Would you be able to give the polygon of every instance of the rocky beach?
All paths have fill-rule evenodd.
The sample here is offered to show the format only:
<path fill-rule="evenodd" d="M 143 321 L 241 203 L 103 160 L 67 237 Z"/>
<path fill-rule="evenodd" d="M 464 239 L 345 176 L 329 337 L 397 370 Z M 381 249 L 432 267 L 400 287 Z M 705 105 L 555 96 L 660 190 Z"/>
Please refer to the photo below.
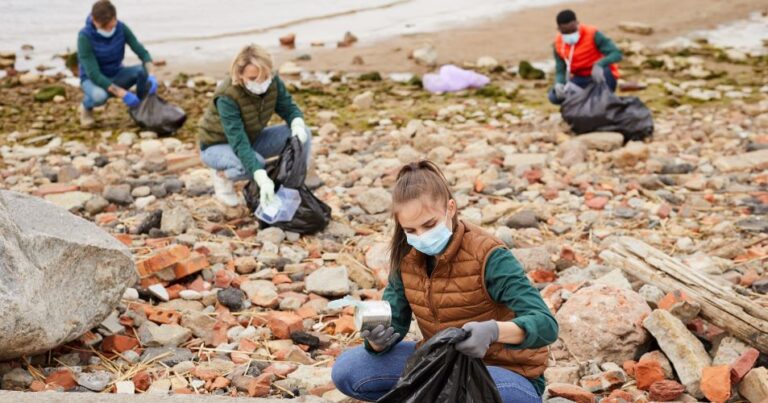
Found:
<path fill-rule="evenodd" d="M 716 46 L 703 40 L 663 47 L 653 26 L 637 23 L 618 26 L 613 36 L 624 54 L 619 95 L 639 97 L 653 112 L 655 132 L 649 140 L 626 142 L 620 133 L 603 132 L 574 136 L 545 96 L 552 78 L 540 78 L 507 57 L 490 53 L 458 60 L 438 46 L 404 46 L 402 69 L 374 68 L 363 54 L 353 69 L 329 69 L 321 55 L 281 63 L 279 72 L 312 129 L 315 170 L 324 184 L 313 192 L 333 209 L 331 225 L 315 236 L 260 227 L 247 207 L 226 207 L 214 200 L 209 170 L 201 164 L 195 137 L 197 123 L 221 76 L 165 70 L 159 96 L 187 112 L 187 124 L 171 138 L 138 129 L 122 105 L 113 100 L 95 112 L 96 128 L 81 129 L 76 111 L 82 95 L 69 77 L 14 70 L 16 52 L 0 52 L 0 159 L 0 375 L 0 400 L 27 393 L 95 393 L 255 397 L 313 402 L 354 402 L 335 389 L 329 373 L 338 354 L 360 343 L 350 308 L 330 309 L 328 302 L 347 296 L 362 300 L 380 300 L 389 274 L 387 245 L 393 226 L 389 211 L 395 174 L 402 164 L 426 158 L 440 165 L 451 183 L 462 219 L 485 227 L 510 248 L 560 323 L 560 339 L 550 349 L 545 402 L 764 401 L 768 398 L 768 216 L 768 55 Z M 421 72 L 433 70 L 441 59 L 489 76 L 490 84 L 480 89 L 434 95 L 422 89 Z M 98 267 L 98 274 L 83 270 L 84 259 Z M 406 340 L 421 338 L 414 322 Z M 360 45 L 350 41 L 345 58 Z"/>

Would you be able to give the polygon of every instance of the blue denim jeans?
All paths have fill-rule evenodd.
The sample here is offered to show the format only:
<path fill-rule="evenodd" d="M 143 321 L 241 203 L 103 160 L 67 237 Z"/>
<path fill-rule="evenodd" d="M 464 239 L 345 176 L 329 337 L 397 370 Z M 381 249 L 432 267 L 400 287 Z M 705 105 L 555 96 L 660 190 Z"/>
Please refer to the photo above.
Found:
<path fill-rule="evenodd" d="M 252 178 L 253 172 L 247 172 L 232 148 L 229 144 L 217 144 L 206 147 L 201 153 L 201 159 L 204 164 L 218 171 L 224 171 L 227 178 L 234 180 L 247 180 Z M 279 155 L 288 140 L 292 134 L 291 129 L 286 125 L 275 125 L 264 129 L 256 139 L 252 146 L 258 160 L 262 165 L 266 165 L 266 159 Z M 311 154 L 311 143 L 312 139 L 311 132 L 307 127 L 307 140 L 304 144 L 303 151 L 308 164 Z"/>
<path fill-rule="evenodd" d="M 125 67 L 121 68 L 115 76 L 108 78 L 117 86 L 127 90 L 136 85 L 137 89 L 137 95 L 141 100 L 145 97 L 149 90 L 150 86 L 147 72 L 142 65 L 134 65 L 136 66 Z M 112 94 L 95 84 L 89 78 L 81 82 L 81 88 L 84 94 L 83 105 L 85 109 L 90 110 L 98 106 L 104 105 Z"/>
<path fill-rule="evenodd" d="M 385 354 L 377 356 L 370 354 L 361 346 L 346 351 L 337 358 L 332 370 L 332 379 L 337 389 L 346 395 L 359 400 L 368 401 L 376 401 L 395 386 L 405 366 L 407 359 L 415 352 L 416 342 L 404 342 L 398 344 Z M 508 403 L 540 403 L 541 399 L 531 382 L 521 375 L 501 367 L 489 366 L 488 370 L 496 385 L 503 402 Z"/>
<path fill-rule="evenodd" d="M 607 65 L 604 69 L 604 74 L 606 82 L 611 91 L 615 92 L 617 85 L 617 81 L 610 69 Z M 575 84 L 582 88 L 587 87 L 592 81 L 591 76 L 573 76 L 570 81 Z M 562 102 L 562 100 L 558 99 L 555 92 L 554 87 L 549 90 L 548 94 L 548 98 L 551 103 L 559 106 Z"/>

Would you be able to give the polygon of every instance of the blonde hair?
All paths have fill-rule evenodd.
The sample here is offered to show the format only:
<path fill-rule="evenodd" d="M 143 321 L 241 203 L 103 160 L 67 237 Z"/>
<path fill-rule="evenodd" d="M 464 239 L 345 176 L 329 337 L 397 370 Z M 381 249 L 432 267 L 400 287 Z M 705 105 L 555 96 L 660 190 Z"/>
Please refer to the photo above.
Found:
<path fill-rule="evenodd" d="M 273 56 L 264 48 L 253 43 L 242 48 L 231 64 L 230 73 L 232 83 L 236 85 L 243 85 L 242 74 L 245 68 L 249 65 L 253 65 L 262 69 L 266 69 L 271 76 L 273 69 Z"/>

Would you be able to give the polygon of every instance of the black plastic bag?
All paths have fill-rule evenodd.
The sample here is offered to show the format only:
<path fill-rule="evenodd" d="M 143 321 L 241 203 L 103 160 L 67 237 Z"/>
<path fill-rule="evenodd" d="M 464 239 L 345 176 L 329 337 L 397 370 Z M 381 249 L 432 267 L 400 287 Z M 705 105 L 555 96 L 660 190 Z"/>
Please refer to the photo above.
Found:
<path fill-rule="evenodd" d="M 134 121 L 143 129 L 152 131 L 160 135 L 170 135 L 176 132 L 185 123 L 187 116 L 183 109 L 177 106 L 168 103 L 161 98 L 156 94 L 148 94 L 141 102 L 138 107 L 130 109 L 130 114 Z"/>
<path fill-rule="evenodd" d="M 651 135 L 654 129 L 653 119 L 650 111 L 638 97 L 620 97 L 615 95 L 605 83 L 591 83 L 584 90 L 573 93 L 567 93 L 560 110 L 564 121 L 570 125 L 572 131 L 577 134 L 601 131 L 619 132 L 623 134 L 625 142 L 632 141 L 639 141 Z"/>
<path fill-rule="evenodd" d="M 292 135 L 284 147 L 276 164 L 268 164 L 267 169 L 268 174 L 274 183 L 276 191 L 280 186 L 297 189 L 301 198 L 301 202 L 292 220 L 285 222 L 277 222 L 270 224 L 260 221 L 261 227 L 275 226 L 287 231 L 303 234 L 312 234 L 323 230 L 331 221 L 331 208 L 315 196 L 304 183 L 308 164 L 302 154 L 302 143 Z M 259 206 L 260 194 L 259 188 L 255 181 L 251 180 L 244 189 L 244 194 L 247 205 L 251 211 L 255 211 Z"/>
<path fill-rule="evenodd" d="M 381 403 L 419 403 L 423 402 L 478 403 L 502 403 L 498 390 L 486 367 L 480 359 L 470 357 L 455 350 L 454 344 L 465 339 L 468 334 L 463 329 L 447 328 L 431 338 L 410 357 L 402 375 L 394 388 L 377 401 Z"/>

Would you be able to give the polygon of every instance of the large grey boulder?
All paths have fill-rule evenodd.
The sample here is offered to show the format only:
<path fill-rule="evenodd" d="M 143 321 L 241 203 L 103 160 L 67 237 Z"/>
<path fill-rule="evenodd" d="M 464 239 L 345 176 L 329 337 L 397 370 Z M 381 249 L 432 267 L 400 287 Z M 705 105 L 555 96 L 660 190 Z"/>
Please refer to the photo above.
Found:
<path fill-rule="evenodd" d="M 106 318 L 118 303 L 126 287 L 138 279 L 130 253 L 124 245 L 95 225 L 41 199 L 13 192 L 0 190 L 0 361 L 40 353 L 77 338 Z"/>

